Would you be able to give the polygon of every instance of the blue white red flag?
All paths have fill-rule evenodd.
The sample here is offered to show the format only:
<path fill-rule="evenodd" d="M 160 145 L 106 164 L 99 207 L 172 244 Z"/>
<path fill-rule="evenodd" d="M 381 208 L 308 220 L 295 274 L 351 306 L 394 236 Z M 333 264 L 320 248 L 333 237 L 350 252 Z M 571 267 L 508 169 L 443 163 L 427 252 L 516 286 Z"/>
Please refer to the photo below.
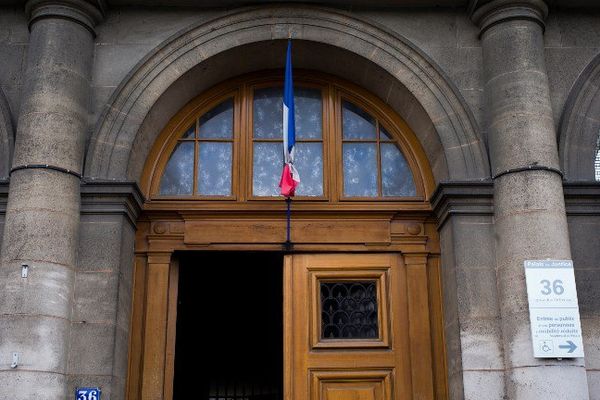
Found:
<path fill-rule="evenodd" d="M 300 182 L 300 178 L 298 172 L 294 166 L 295 126 L 295 122 L 293 84 L 292 69 L 291 46 L 291 40 L 288 40 L 285 71 L 283 106 L 283 139 L 284 165 L 279 185 L 282 195 L 286 197 L 291 197 L 295 195 L 295 190 Z"/>

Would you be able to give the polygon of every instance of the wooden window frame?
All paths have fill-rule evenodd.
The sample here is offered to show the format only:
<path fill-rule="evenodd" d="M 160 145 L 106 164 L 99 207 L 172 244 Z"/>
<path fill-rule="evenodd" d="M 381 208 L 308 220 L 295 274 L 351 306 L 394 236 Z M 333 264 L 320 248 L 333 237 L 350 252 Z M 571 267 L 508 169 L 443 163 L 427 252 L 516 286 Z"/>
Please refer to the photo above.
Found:
<path fill-rule="evenodd" d="M 418 339 L 432 337 L 432 346 L 414 346 L 405 357 L 421 360 L 423 349 L 433 349 L 436 398 L 446 398 L 446 371 L 442 309 L 440 249 L 436 221 L 428 199 L 435 187 L 430 165 L 417 137 L 401 118 L 385 103 L 356 85 L 322 73 L 295 70 L 296 83 L 320 85 L 326 88 L 328 95 L 323 97 L 323 135 L 332 135 L 324 145 L 324 179 L 330 179 L 324 188 L 327 199 L 294 201 L 293 210 L 292 239 L 295 253 L 391 252 L 400 254 L 406 267 L 406 291 L 411 301 L 401 308 L 410 315 L 417 315 L 429 304 L 429 315 L 419 320 L 419 324 L 409 328 L 409 336 Z M 128 385 L 129 399 L 156 398 L 171 399 L 173 372 L 172 361 L 175 312 L 177 256 L 179 251 L 281 251 L 285 236 L 285 203 L 282 198 L 249 200 L 247 185 L 232 199 L 201 198 L 190 196 L 155 196 L 162 172 L 178 134 L 189 126 L 189 122 L 211 109 L 229 93 L 235 93 L 234 125 L 242 127 L 233 132 L 241 137 L 234 147 L 234 168 L 232 174 L 239 189 L 248 181 L 249 170 L 243 167 L 252 163 L 248 150 L 248 124 L 240 124 L 247 112 L 249 99 L 244 91 L 259 83 L 281 83 L 282 70 L 255 73 L 235 78 L 209 89 L 182 108 L 161 131 L 147 156 L 140 183 L 145 199 L 142 213 L 137 222 L 131 327 Z M 341 157 L 336 157 L 341 151 L 341 131 L 335 136 L 335 126 L 341 127 L 341 108 L 336 109 L 336 96 L 346 96 L 382 122 L 399 145 L 412 171 L 418 196 L 413 198 L 391 199 L 344 199 L 339 178 Z M 416 397 L 431 398 L 432 385 L 429 373 L 423 373 L 423 363 L 418 363 L 412 372 L 413 391 Z M 399 298 L 399 280 L 387 278 L 387 308 Z M 284 283 L 288 292 L 292 286 L 290 256 L 285 258 Z M 292 339 L 292 313 L 286 313 L 284 340 Z M 288 296 L 284 298 L 286 310 L 298 301 L 298 297 Z M 318 377 L 319 381 L 338 382 L 338 375 Z M 369 352 L 385 347 L 385 343 L 372 341 Z M 388 327 L 388 341 L 392 346 L 399 341 Z M 337 350 L 325 347 L 315 349 L 319 354 Z M 294 360 L 286 356 L 285 367 L 289 371 Z M 386 371 L 375 377 L 383 382 Z M 317 344 L 321 340 L 317 333 L 312 343 Z M 286 389 L 291 385 L 289 375 L 285 380 Z M 421 333 L 430 329 L 431 335 Z"/>
<path fill-rule="evenodd" d="M 255 89 L 284 85 L 280 72 L 271 71 L 238 78 L 217 86 L 193 100 L 174 116 L 161 133 L 147 161 L 142 183 L 144 193 L 150 201 L 159 204 L 169 202 L 196 202 L 201 206 L 206 202 L 242 203 L 247 202 L 258 204 L 281 203 L 282 196 L 253 196 L 253 94 Z M 354 85 L 323 74 L 299 70 L 294 85 L 322 90 L 322 138 L 314 142 L 321 142 L 323 147 L 323 196 L 295 196 L 294 201 L 319 204 L 368 203 L 388 203 L 398 205 L 410 203 L 421 203 L 426 200 L 432 181 L 422 172 L 430 170 L 426 158 L 418 153 L 422 151 L 415 136 L 402 119 L 380 100 Z M 194 195 L 159 195 L 160 180 L 172 152 L 184 130 L 204 114 L 228 98 L 233 98 L 234 105 L 232 171 L 232 196 L 209 196 L 196 194 L 197 180 L 197 150 L 199 138 L 195 138 L 194 181 Z M 378 197 L 345 197 L 343 189 L 343 164 L 342 101 L 347 101 L 366 111 L 375 119 L 377 126 Z M 381 179 L 380 144 L 379 134 L 380 126 L 384 127 L 405 158 L 412 174 L 416 195 L 399 197 L 383 196 Z"/>
<path fill-rule="evenodd" d="M 253 134 L 254 124 L 253 116 L 254 90 L 261 89 L 277 86 L 283 87 L 283 80 L 277 80 L 269 79 L 268 81 L 245 85 L 245 93 L 244 97 L 246 100 L 245 121 L 245 125 L 242 129 L 246 141 L 245 152 L 249 157 L 245 165 L 249 175 L 246 180 L 245 189 L 246 198 L 251 201 L 281 201 L 283 196 L 254 196 L 253 189 L 254 170 L 253 166 L 254 156 L 253 151 L 255 142 L 278 142 L 283 141 L 278 139 L 255 139 Z M 325 166 L 329 164 L 329 156 L 327 151 L 329 132 L 329 125 L 325 121 L 327 117 L 328 110 L 325 106 L 326 91 L 322 84 L 300 79 L 295 81 L 294 86 L 313 89 L 321 89 L 322 103 L 322 135 L 321 140 L 296 140 L 297 143 L 308 142 L 321 142 L 323 146 L 323 196 L 295 196 L 293 200 L 320 202 L 324 202 L 328 201 L 330 197 L 328 189 L 329 175 Z"/>
<path fill-rule="evenodd" d="M 150 184 L 150 192 L 154 198 L 169 201 L 187 199 L 218 201 L 234 201 L 239 200 L 235 189 L 239 184 L 239 177 L 237 165 L 240 164 L 239 157 L 239 149 L 240 133 L 238 129 L 240 117 L 240 95 L 238 90 L 230 90 L 211 97 L 200 103 L 184 116 L 176 121 L 172 119 L 165 129 L 170 133 L 161 148 L 154 165 L 157 172 Z M 197 179 L 200 142 L 225 142 L 232 143 L 232 179 L 230 196 L 216 195 L 203 195 L 197 194 Z M 160 185 L 163 173 L 176 146 L 181 142 L 194 142 L 194 150 L 192 195 L 159 195 Z M 231 139 L 199 139 L 199 118 L 220 104 L 229 99 L 233 99 L 233 130 Z M 195 135 L 193 139 L 180 140 L 183 133 L 193 124 L 195 128 Z"/>
<path fill-rule="evenodd" d="M 343 349 L 354 348 L 358 349 L 373 348 L 391 348 L 389 327 L 390 315 L 389 305 L 390 301 L 389 278 L 389 268 L 353 266 L 340 271 L 330 270 L 326 268 L 309 268 L 310 292 L 310 311 L 311 315 L 310 322 L 310 343 L 312 349 Z M 322 337 L 322 305 L 320 293 L 320 284 L 327 282 L 372 282 L 376 284 L 377 304 L 378 334 L 376 338 L 367 339 L 363 338 L 356 339 L 340 338 L 331 339 Z"/>

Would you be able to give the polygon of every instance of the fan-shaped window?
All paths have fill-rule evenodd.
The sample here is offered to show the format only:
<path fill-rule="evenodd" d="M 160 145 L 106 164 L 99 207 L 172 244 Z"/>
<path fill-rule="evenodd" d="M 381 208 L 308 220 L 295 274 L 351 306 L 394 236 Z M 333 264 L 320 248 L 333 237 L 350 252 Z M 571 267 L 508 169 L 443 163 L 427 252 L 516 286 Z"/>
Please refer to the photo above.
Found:
<path fill-rule="evenodd" d="M 279 192 L 278 185 L 283 161 L 282 120 L 282 99 L 283 91 L 282 87 L 268 87 L 254 91 L 253 106 L 253 178 L 252 191 L 254 196 L 277 196 Z M 301 176 L 302 182 L 297 191 L 297 196 L 323 196 L 323 146 L 322 123 L 322 97 L 320 89 L 306 88 L 297 88 L 295 92 L 295 111 L 296 133 L 295 164 Z"/>
<path fill-rule="evenodd" d="M 278 184 L 283 164 L 282 121 L 282 82 L 263 82 L 259 81 L 227 88 L 229 94 L 214 96 L 190 105 L 182 117 L 176 117 L 166 131 L 168 142 L 161 147 L 157 167 L 150 188 L 152 198 L 183 198 L 216 199 L 238 201 L 280 199 Z M 415 161 L 405 150 L 408 145 L 403 136 L 404 125 L 399 125 L 378 107 L 373 108 L 376 102 L 328 82 L 316 80 L 300 81 L 295 86 L 295 110 L 296 132 L 295 165 L 300 174 L 301 182 L 296 192 L 297 200 L 344 201 L 369 200 L 418 200 L 422 195 L 422 185 L 413 172 Z"/>
<path fill-rule="evenodd" d="M 209 196 L 230 196 L 232 192 L 233 124 L 233 99 L 227 99 L 194 121 L 194 124 L 182 133 L 167 163 L 161 179 L 159 194 L 164 195 L 190 195 L 195 194 Z"/>
<path fill-rule="evenodd" d="M 366 112 L 348 101 L 342 101 L 343 156 L 344 196 L 349 197 L 386 197 L 415 196 L 416 192 L 411 171 L 401 151 L 393 141 L 392 137 L 378 121 Z"/>

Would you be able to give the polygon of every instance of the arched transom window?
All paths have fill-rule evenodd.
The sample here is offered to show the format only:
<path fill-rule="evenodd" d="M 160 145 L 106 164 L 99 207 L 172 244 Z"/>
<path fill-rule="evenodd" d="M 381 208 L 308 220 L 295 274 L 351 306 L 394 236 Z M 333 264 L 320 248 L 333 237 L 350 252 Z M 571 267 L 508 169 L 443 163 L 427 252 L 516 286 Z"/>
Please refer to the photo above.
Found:
<path fill-rule="evenodd" d="M 283 161 L 282 122 L 282 81 L 264 77 L 259 79 L 237 81 L 213 90 L 208 94 L 192 102 L 173 119 L 163 133 L 166 139 L 159 152 L 150 184 L 151 199 L 248 200 L 268 200 L 281 198 L 278 187 Z M 350 201 L 414 201 L 423 199 L 423 185 L 407 135 L 408 127 L 378 100 L 366 94 L 331 80 L 300 75 L 295 82 L 295 105 L 296 139 L 295 164 L 302 180 L 296 192 L 297 200 Z"/>

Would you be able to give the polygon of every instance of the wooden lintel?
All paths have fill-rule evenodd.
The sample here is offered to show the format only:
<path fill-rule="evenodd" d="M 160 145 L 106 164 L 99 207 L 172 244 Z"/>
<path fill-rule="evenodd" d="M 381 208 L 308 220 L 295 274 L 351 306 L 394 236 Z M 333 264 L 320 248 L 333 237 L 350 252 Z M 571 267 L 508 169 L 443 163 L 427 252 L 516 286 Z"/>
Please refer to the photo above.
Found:
<path fill-rule="evenodd" d="M 211 220 L 194 220 L 186 221 L 185 226 L 184 240 L 185 244 L 208 243 L 283 243 L 286 239 L 286 221 L 278 219 Z M 292 222 L 291 235 L 293 243 L 317 243 L 321 244 L 342 243 L 368 243 L 387 244 L 391 242 L 389 221 L 381 220 L 367 220 L 301 219 Z"/>

